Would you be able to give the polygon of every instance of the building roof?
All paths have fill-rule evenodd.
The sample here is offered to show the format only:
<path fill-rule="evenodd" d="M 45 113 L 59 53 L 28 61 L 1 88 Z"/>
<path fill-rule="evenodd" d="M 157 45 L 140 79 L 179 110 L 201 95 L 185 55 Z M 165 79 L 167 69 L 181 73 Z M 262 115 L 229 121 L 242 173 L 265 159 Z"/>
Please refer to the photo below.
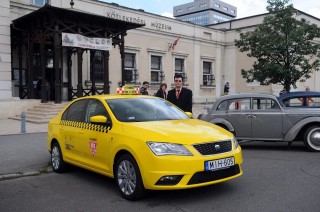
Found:
<path fill-rule="evenodd" d="M 103 27 L 103 29 L 107 29 L 110 31 L 121 32 L 132 29 L 138 28 L 144 26 L 144 24 L 135 23 L 123 21 L 122 20 L 114 19 L 99 15 L 80 10 L 73 8 L 63 8 L 55 7 L 47 4 L 39 9 L 12 21 L 14 27 L 19 29 L 26 30 L 30 29 L 30 23 L 36 23 L 40 21 L 47 23 L 54 23 L 59 20 L 63 20 L 66 24 L 69 23 L 85 25 L 89 25 L 93 27 Z M 43 24 L 39 24 L 40 27 Z M 66 25 L 66 29 L 68 28 Z"/>

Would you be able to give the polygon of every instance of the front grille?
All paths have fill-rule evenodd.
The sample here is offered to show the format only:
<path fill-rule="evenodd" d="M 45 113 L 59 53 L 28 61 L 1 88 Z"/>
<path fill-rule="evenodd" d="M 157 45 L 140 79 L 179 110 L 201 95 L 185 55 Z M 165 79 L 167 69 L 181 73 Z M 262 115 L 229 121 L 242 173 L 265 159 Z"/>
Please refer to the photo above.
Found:
<path fill-rule="evenodd" d="M 200 154 L 205 155 L 211 155 L 223 153 L 228 152 L 232 150 L 232 144 L 231 140 L 225 140 L 227 141 L 216 142 L 200 144 L 193 145 L 193 146 Z"/>
<path fill-rule="evenodd" d="M 240 170 L 239 165 L 235 165 L 233 166 L 228 168 L 215 171 L 208 171 L 198 172 L 194 174 L 188 183 L 188 185 L 203 183 L 213 181 L 222 179 L 233 176 L 240 173 Z"/>

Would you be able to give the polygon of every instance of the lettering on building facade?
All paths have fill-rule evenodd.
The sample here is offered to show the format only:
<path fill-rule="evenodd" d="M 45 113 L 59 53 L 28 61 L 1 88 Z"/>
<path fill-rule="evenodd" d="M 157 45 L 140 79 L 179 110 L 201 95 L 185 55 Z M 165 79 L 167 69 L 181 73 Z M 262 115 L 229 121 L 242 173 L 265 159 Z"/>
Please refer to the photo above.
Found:
<path fill-rule="evenodd" d="M 154 28 L 161 30 L 166 30 L 170 31 L 169 30 L 171 31 L 172 29 L 170 25 L 168 25 L 158 22 L 151 22 L 151 27 Z"/>
<path fill-rule="evenodd" d="M 140 17 L 137 17 L 137 18 L 124 15 L 119 14 L 115 12 L 107 12 L 107 17 L 110 18 L 119 20 L 128 22 L 142 24 L 146 24 L 145 21 L 146 20 L 140 19 Z"/>
<path fill-rule="evenodd" d="M 125 15 L 120 14 L 114 11 L 110 12 L 108 12 L 106 13 L 108 18 L 115 19 L 127 22 L 142 24 L 147 25 L 146 22 L 146 20 L 142 19 L 139 17 L 133 17 Z M 150 28 L 154 28 L 160 30 L 172 31 L 172 27 L 169 25 L 157 21 L 155 22 L 150 22 L 150 25 L 148 24 Z"/>

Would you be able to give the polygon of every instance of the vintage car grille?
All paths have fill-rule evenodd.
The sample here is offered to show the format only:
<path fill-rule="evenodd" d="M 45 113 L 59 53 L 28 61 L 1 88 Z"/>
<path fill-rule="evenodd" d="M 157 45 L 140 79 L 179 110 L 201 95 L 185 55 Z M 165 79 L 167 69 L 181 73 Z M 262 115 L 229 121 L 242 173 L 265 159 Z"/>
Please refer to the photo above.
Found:
<path fill-rule="evenodd" d="M 208 171 L 198 172 L 194 174 L 188 183 L 188 185 L 203 183 L 213 181 L 222 179 L 233 176 L 240 173 L 240 170 L 239 165 L 235 165 L 233 166 L 228 168 L 215 171 Z"/>
<path fill-rule="evenodd" d="M 216 142 L 200 144 L 193 145 L 193 146 L 200 154 L 205 155 L 211 155 L 223 153 L 228 152 L 232 150 L 232 144 L 231 140 L 225 140 L 227 141 Z"/>

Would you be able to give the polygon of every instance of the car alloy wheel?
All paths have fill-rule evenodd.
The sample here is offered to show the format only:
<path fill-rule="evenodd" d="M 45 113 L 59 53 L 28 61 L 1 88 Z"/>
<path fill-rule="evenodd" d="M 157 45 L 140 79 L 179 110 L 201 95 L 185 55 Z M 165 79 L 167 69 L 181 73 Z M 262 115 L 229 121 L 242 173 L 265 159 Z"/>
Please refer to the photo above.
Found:
<path fill-rule="evenodd" d="M 61 173 L 66 171 L 67 167 L 67 165 L 63 160 L 61 149 L 58 143 L 56 142 L 52 145 L 51 156 L 51 164 L 54 172 Z"/>
<path fill-rule="evenodd" d="M 304 142 L 307 148 L 311 151 L 320 151 L 320 126 L 310 126 L 306 131 L 304 135 Z"/>
<path fill-rule="evenodd" d="M 120 193 L 125 199 L 132 200 L 136 200 L 142 198 L 145 192 L 145 190 L 143 186 L 142 179 L 140 173 L 139 168 L 135 160 L 131 155 L 127 154 L 121 156 L 117 162 L 116 166 L 115 175 L 116 180 L 118 189 L 119 189 Z"/>

